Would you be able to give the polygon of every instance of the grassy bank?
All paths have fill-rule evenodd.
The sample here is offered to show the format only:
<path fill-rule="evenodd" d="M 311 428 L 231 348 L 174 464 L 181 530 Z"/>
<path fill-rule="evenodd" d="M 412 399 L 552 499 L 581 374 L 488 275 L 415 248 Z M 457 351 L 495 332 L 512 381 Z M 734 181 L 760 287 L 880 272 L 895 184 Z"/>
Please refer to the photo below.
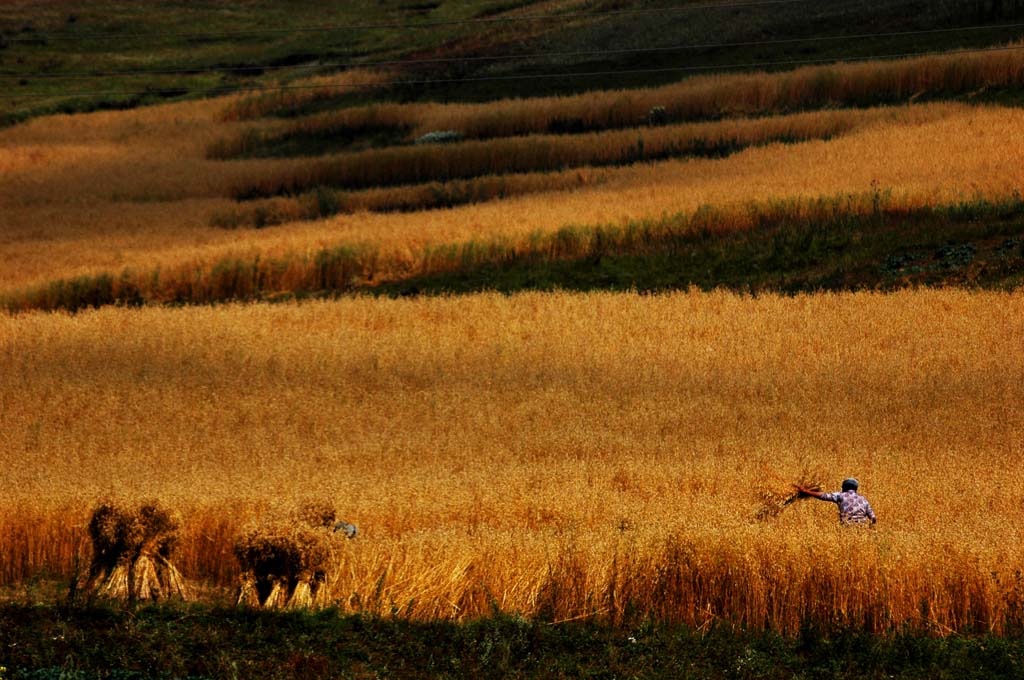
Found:
<path fill-rule="evenodd" d="M 4 650 L 4 680 L 56 678 L 220 678 L 243 677 L 284 678 L 394 677 L 417 678 L 493 677 L 509 678 L 624 677 L 647 678 L 790 678 L 794 677 L 873 678 L 1017 678 L 1024 663 L 1024 642 L 1017 638 L 969 637 L 933 638 L 901 634 L 883 638 L 847 630 L 827 637 L 809 629 L 795 639 L 716 627 L 701 631 L 678 626 L 642 625 L 632 631 L 583 622 L 552 624 L 500 613 L 470 623 L 410 623 L 398 619 L 342 616 L 331 609 L 317 613 L 278 613 L 203 606 L 126 608 L 99 606 L 76 608 L 8 604 L 0 608 L 0 643 Z"/>

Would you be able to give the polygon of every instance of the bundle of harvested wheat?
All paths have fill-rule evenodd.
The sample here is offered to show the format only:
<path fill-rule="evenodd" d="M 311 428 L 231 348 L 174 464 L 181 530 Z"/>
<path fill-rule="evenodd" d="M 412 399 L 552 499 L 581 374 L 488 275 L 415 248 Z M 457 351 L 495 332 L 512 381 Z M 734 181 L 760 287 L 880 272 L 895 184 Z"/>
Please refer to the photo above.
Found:
<path fill-rule="evenodd" d="M 306 503 L 293 512 L 289 520 L 265 522 L 252 526 L 235 540 L 234 551 L 242 569 L 242 580 L 237 603 L 256 607 L 277 608 L 307 608 L 323 604 L 326 597 L 325 581 L 335 554 L 336 538 L 336 513 L 331 505 L 323 503 Z M 355 527 L 344 522 L 337 522 L 352 528 L 344 533 L 351 538 L 355 535 Z"/>
<path fill-rule="evenodd" d="M 811 497 L 799 490 L 801 487 L 815 491 L 821 491 L 823 487 L 821 483 L 817 481 L 815 476 L 803 474 L 797 481 L 776 487 L 763 490 L 760 494 L 761 506 L 755 516 L 756 520 L 763 521 L 776 517 L 784 510 L 795 502 Z"/>
<path fill-rule="evenodd" d="M 93 547 L 93 555 L 88 575 L 79 590 L 89 595 L 128 601 L 158 601 L 176 597 L 189 599 L 188 587 L 183 577 L 170 560 L 178 539 L 179 519 L 175 514 L 163 508 L 155 501 L 144 502 L 137 507 L 106 500 L 94 510 L 88 528 Z"/>

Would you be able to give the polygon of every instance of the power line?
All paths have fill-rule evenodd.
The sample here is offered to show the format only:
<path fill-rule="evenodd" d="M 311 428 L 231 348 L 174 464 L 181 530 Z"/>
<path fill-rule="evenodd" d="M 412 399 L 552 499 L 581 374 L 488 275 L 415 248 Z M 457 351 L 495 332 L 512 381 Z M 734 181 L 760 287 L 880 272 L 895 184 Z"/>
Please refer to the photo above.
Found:
<path fill-rule="evenodd" d="M 532 80 L 559 78 L 581 78 L 585 77 L 680 72 L 710 71 L 736 69 L 753 69 L 776 66 L 790 66 L 871 61 L 933 56 L 1024 50 L 1024 45 L 1013 45 L 981 48 L 968 48 L 945 51 L 930 51 L 873 55 L 840 59 L 830 58 L 757 62 L 745 62 L 717 65 L 670 67 L 647 69 L 625 69 L 570 73 L 553 73 L 414 80 L 402 80 L 339 84 L 334 86 L 353 89 L 395 86 L 444 84 L 491 81 Z M 182 91 L 182 87 L 161 89 L 133 90 L 84 91 L 55 94 L 28 93 L 24 94 L 0 94 L 0 99 L 44 98 L 80 96 L 127 96 L 192 94 L 205 95 L 247 92 L 268 92 L 322 89 L 332 87 L 331 85 L 311 85 L 249 86 L 244 87 L 228 86 Z"/>
<path fill-rule="evenodd" d="M 334 68 L 345 69 L 388 66 L 397 67 L 437 63 L 458 63 L 594 56 L 653 53 L 702 49 L 712 49 L 851 40 L 942 34 L 978 31 L 1024 28 L 1024 23 L 978 25 L 962 27 L 890 32 L 808 37 L 724 43 L 710 43 L 641 48 L 538 53 L 507 55 L 433 58 L 363 62 L 324 62 L 306 64 L 320 68 Z M 197 75 L 209 73 L 223 73 L 277 70 L 296 68 L 298 64 L 288 65 L 269 64 L 231 67 L 182 67 L 166 69 L 93 71 L 89 72 L 45 73 L 0 72 L 0 78 L 43 79 L 51 80 L 78 79 L 101 77 L 157 75 Z"/>
<path fill-rule="evenodd" d="M 9 42 L 37 42 L 43 40 L 82 41 L 89 40 L 157 37 L 169 37 L 205 40 L 236 36 L 251 36 L 293 33 L 389 29 L 409 30 L 454 25 L 507 23 L 546 20 L 570 20 L 613 16 L 672 13 L 706 9 L 720 9 L 771 6 L 811 2 L 816 0 L 745 0 L 747 1 L 683 5 L 659 8 L 641 8 L 614 10 L 599 12 L 569 12 L 558 14 L 476 18 L 472 19 L 430 21 L 411 24 L 401 23 L 358 24 L 296 27 L 292 28 L 225 31 L 217 33 L 184 33 L 162 32 L 122 33 L 35 34 L 30 37 L 13 36 L 5 39 Z"/>

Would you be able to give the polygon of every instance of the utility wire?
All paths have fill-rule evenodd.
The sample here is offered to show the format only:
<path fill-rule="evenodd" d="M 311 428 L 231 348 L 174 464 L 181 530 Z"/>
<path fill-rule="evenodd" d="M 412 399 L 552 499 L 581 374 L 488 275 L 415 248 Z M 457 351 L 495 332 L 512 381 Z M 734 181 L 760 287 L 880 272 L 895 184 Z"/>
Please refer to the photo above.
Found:
<path fill-rule="evenodd" d="M 48 73 L 36 72 L 30 73 L 0 72 L 0 78 L 43 79 L 54 80 L 128 76 L 159 75 L 198 75 L 208 73 L 223 73 L 279 70 L 310 66 L 345 69 L 389 66 L 393 67 L 412 66 L 424 64 L 522 60 L 669 52 L 702 49 L 711 49 L 850 40 L 856 40 L 979 31 L 1024 28 L 1024 23 L 978 25 L 962 27 L 876 33 L 823 36 L 723 43 L 710 43 L 641 48 L 535 53 L 508 55 L 449 57 L 363 62 L 310 62 L 306 64 L 281 65 L 276 64 L 223 67 L 185 66 L 166 69 Z"/>
<path fill-rule="evenodd" d="M 402 80 L 356 83 L 341 83 L 333 86 L 352 89 L 396 86 L 446 84 L 490 81 L 533 80 L 560 78 L 566 79 L 599 76 L 726 70 L 739 68 L 748 69 L 776 66 L 787 66 L 858 62 L 919 57 L 1024 50 L 1024 45 L 994 47 L 870 55 L 841 59 L 831 58 L 753 62 L 742 62 L 718 65 L 668 67 L 648 69 L 624 69 L 571 73 L 551 73 L 414 80 Z M 182 91 L 181 87 L 174 88 L 138 90 L 75 91 L 56 94 L 50 93 L 0 94 L 0 99 L 17 99 L 80 96 L 125 96 L 195 94 L 202 95 L 250 92 L 270 92 L 321 89 L 333 87 L 325 84 L 311 85 L 249 86 L 226 86 Z"/>
<path fill-rule="evenodd" d="M 812 2 L 817 0 L 748 0 L 746 1 L 682 5 L 659 8 L 641 8 L 614 10 L 598 12 L 568 12 L 559 14 L 507 16 L 454 20 L 443 20 L 412 23 L 349 24 L 345 25 L 305 26 L 291 28 L 226 31 L 214 33 L 183 33 L 167 32 L 50 34 L 36 33 L 29 37 L 12 36 L 7 38 L 7 42 L 38 42 L 42 40 L 82 41 L 87 40 L 162 37 L 184 38 L 202 40 L 238 36 L 252 36 L 294 33 L 388 29 L 409 30 L 454 25 L 507 23 L 529 21 L 569 20 L 615 16 L 651 14 L 665 14 L 707 9 L 721 9 L 772 6 Z"/>

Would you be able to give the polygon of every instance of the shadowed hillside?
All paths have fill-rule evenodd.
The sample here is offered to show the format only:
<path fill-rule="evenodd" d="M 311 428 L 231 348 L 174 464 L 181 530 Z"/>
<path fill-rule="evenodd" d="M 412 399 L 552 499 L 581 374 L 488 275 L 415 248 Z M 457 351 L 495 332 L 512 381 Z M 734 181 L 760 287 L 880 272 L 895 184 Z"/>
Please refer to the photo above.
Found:
<path fill-rule="evenodd" d="M 1021 35 L 1021 27 L 992 28 L 1021 21 L 1024 5 L 1016 0 L 894 0 L 778 0 L 741 3 L 727 0 L 663 0 L 626 4 L 613 0 L 476 0 L 472 2 L 391 0 L 322 3 L 251 1 L 242 4 L 208 0 L 169 7 L 156 3 L 25 0 L 0 4 L 0 116 L 8 124 L 37 114 L 129 107 L 253 87 L 296 86 L 297 79 L 333 73 L 355 66 L 385 62 L 395 81 L 467 80 L 380 88 L 344 97 L 339 103 L 373 100 L 477 100 L 651 85 L 675 80 L 697 69 L 780 61 L 774 68 L 791 68 L 795 62 L 856 58 L 1002 44 Z"/>

